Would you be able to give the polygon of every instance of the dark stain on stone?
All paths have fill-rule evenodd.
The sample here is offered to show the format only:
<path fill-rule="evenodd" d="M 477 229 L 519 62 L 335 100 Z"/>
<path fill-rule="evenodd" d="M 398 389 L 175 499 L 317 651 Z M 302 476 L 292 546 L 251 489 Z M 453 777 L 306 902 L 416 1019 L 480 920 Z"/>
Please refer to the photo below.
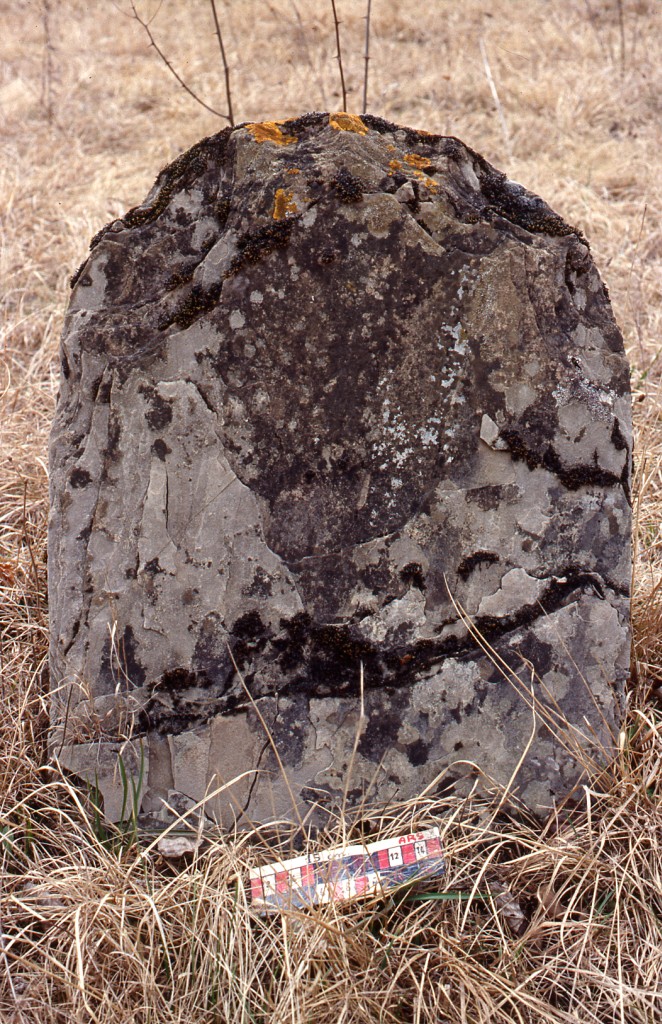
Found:
<path fill-rule="evenodd" d="M 101 380 L 97 394 L 97 398 L 96 400 L 98 404 L 109 404 L 112 388 L 112 376 L 108 375 Z"/>
<path fill-rule="evenodd" d="M 621 430 L 619 419 L 615 418 L 611 434 L 611 442 L 616 450 L 628 450 L 628 444 Z"/>
<path fill-rule="evenodd" d="M 218 222 L 220 228 L 224 227 L 229 215 L 231 209 L 232 193 L 232 189 L 228 182 L 223 182 L 216 196 L 211 205 L 211 209 Z"/>
<path fill-rule="evenodd" d="M 513 648 L 535 668 L 536 677 L 541 678 L 555 666 L 554 650 L 553 646 L 538 639 L 532 632 L 524 634 L 521 640 L 514 644 Z"/>
<path fill-rule="evenodd" d="M 157 438 L 152 444 L 152 451 L 161 461 L 165 461 L 166 455 L 171 453 L 171 449 L 162 438 Z"/>
<path fill-rule="evenodd" d="M 326 126 L 328 123 L 328 114 L 321 112 L 311 112 L 285 121 L 282 127 L 285 134 L 300 136 L 313 128 Z"/>
<path fill-rule="evenodd" d="M 411 764 L 418 767 L 427 764 L 429 752 L 429 746 L 421 738 L 407 745 L 406 750 L 407 756 Z"/>
<path fill-rule="evenodd" d="M 92 528 L 92 523 L 88 522 L 80 531 L 77 535 L 77 540 L 81 541 L 86 543 L 89 538 L 91 534 Z"/>
<path fill-rule="evenodd" d="M 254 610 L 246 613 L 238 618 L 231 631 L 231 647 L 233 656 L 239 668 L 243 669 L 249 662 L 252 656 L 261 652 L 272 637 L 272 631 L 264 625 L 258 611 Z"/>
<path fill-rule="evenodd" d="M 251 582 L 249 586 L 245 588 L 245 594 L 250 597 L 267 598 L 272 595 L 273 589 L 271 577 L 267 574 L 263 568 L 258 566 L 255 571 Z"/>
<path fill-rule="evenodd" d="M 378 713 L 370 715 L 367 725 L 360 738 L 357 749 L 360 754 L 370 760 L 378 762 L 384 758 L 384 752 L 396 746 L 398 734 L 402 725 L 405 708 L 406 696 L 395 692 L 391 693 L 387 691 L 389 702 L 380 706 Z"/>
<path fill-rule="evenodd" d="M 229 651 L 222 622 L 218 613 L 212 612 L 205 617 L 201 625 L 196 644 L 193 659 L 193 666 L 197 674 L 202 676 L 211 681 L 218 693 L 223 693 L 229 684 L 235 671 Z"/>
<path fill-rule="evenodd" d="M 391 705 L 407 699 L 407 691 L 424 673 L 450 656 L 461 659 L 474 656 L 482 648 L 476 636 L 438 640 L 425 639 L 392 647 L 371 642 L 352 625 L 318 625 L 305 612 L 281 622 L 278 636 L 253 610 L 240 618 L 226 640 L 221 640 L 218 623 L 208 617 L 206 650 L 214 646 L 218 653 L 215 668 L 208 657 L 205 669 L 194 675 L 200 685 L 211 687 L 215 694 L 213 702 L 201 710 L 192 706 L 179 730 L 170 719 L 162 728 L 175 732 L 207 719 L 213 714 L 243 712 L 246 702 L 244 690 L 230 687 L 232 660 L 227 653 L 227 644 L 250 689 L 252 658 L 270 658 L 270 651 L 279 670 L 272 684 L 253 693 L 254 697 L 277 696 L 302 699 L 359 695 L 362 664 L 365 692 L 389 692 Z M 585 591 L 604 597 L 606 585 L 597 574 L 571 566 L 557 570 L 559 578 L 551 579 L 537 603 L 520 608 L 510 616 L 484 616 L 476 618 L 475 625 L 483 640 L 501 649 L 505 640 L 542 617 L 550 615 Z M 475 705 L 470 702 L 464 710 L 449 709 L 450 716 L 459 724 L 465 715 L 473 713 Z M 489 690 L 477 687 L 476 698 L 481 704 Z M 173 687 L 176 678 L 166 673 L 166 689 Z M 545 665 L 548 652 L 541 645 L 539 653 Z M 160 720 L 151 709 L 151 725 Z M 394 728 L 395 720 L 383 726 L 387 731 Z M 164 686 L 160 683 L 154 692 L 162 694 Z M 374 728 L 367 744 L 376 739 Z M 537 652 L 531 647 L 532 660 Z"/>
<path fill-rule="evenodd" d="M 70 475 L 70 483 L 72 487 L 76 489 L 85 488 L 91 481 L 91 475 L 87 470 L 80 468 L 75 468 Z"/>
<path fill-rule="evenodd" d="M 146 676 L 146 672 L 137 655 L 137 647 L 134 632 L 131 625 L 127 625 L 124 629 L 119 647 L 123 671 L 127 684 L 132 688 L 140 686 L 145 682 Z"/>
<path fill-rule="evenodd" d="M 120 417 L 111 409 L 109 414 L 107 438 L 106 444 L 103 450 L 103 461 L 101 473 L 101 483 L 106 482 L 109 478 L 111 468 L 121 455 L 120 443 L 122 430 Z"/>
<path fill-rule="evenodd" d="M 519 489 L 515 484 L 507 485 L 486 485 L 482 487 L 472 488 L 466 492 L 465 499 L 468 504 L 476 504 L 484 511 L 496 508 L 501 504 L 513 502 L 517 500 L 520 494 Z"/>
<path fill-rule="evenodd" d="M 171 424 L 173 416 L 172 405 L 170 401 L 159 394 L 158 390 L 150 385 L 143 384 L 138 388 L 138 393 L 145 397 L 147 403 L 149 404 L 149 408 L 145 415 L 148 424 L 152 430 L 157 431 L 163 430 Z"/>
<path fill-rule="evenodd" d="M 73 624 L 71 632 L 71 636 L 67 644 L 63 648 L 62 652 L 65 657 L 73 645 L 77 636 L 79 632 L 81 623 L 80 618 L 77 618 Z"/>

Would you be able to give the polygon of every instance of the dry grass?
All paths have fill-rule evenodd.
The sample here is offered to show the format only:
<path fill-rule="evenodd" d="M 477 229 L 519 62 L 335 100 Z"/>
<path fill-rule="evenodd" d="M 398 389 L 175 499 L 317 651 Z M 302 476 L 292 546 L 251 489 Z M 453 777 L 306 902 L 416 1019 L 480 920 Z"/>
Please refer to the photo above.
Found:
<path fill-rule="evenodd" d="M 19 1024 L 62 1022 L 402 1022 L 611 1022 L 645 1024 L 662 1020 L 662 415 L 660 341 L 662 262 L 662 212 L 659 155 L 662 139 L 662 67 L 658 0 L 482 0 L 373 1 L 371 110 L 391 119 L 459 136 L 544 197 L 587 234 L 609 289 L 633 364 L 637 449 L 633 678 L 619 758 L 583 791 L 577 805 L 546 824 L 506 821 L 478 801 L 398 807 L 373 830 L 384 836 L 438 819 L 443 830 L 449 870 L 441 893 L 430 884 L 388 901 L 263 920 L 249 911 L 241 882 L 249 865 L 268 856 L 266 835 L 217 840 L 176 871 L 153 850 L 144 856 L 129 836 L 109 831 L 71 786 L 44 765 L 47 712 L 42 674 L 47 645 L 45 534 L 47 501 L 46 438 L 57 386 L 57 340 L 67 299 L 67 280 L 97 228 L 143 198 L 161 164 L 220 124 L 176 87 L 134 23 L 105 0 L 0 0 L 0 125 L 4 154 L 0 168 L 2 313 L 0 523 L 1 648 L 0 888 L 0 1019 Z M 330 6 L 321 0 L 218 0 L 233 77 L 238 119 L 263 119 L 340 106 Z M 209 103 L 223 106 L 222 73 L 208 7 L 202 0 L 165 0 L 153 28 L 161 47 Z M 351 107 L 360 104 L 364 3 L 338 0 Z"/>

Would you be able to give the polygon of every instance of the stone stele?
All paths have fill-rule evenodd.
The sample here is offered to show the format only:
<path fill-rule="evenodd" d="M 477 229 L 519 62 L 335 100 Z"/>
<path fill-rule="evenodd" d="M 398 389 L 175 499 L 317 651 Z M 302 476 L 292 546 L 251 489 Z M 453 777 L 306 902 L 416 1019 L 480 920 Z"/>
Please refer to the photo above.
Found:
<path fill-rule="evenodd" d="M 53 754 L 69 770 L 99 786 L 109 818 L 119 818 L 131 781 L 139 794 L 141 820 L 154 824 L 201 807 L 214 822 L 320 819 L 335 809 L 501 784 L 534 813 L 543 814 L 573 788 L 587 764 L 607 757 L 618 725 L 629 658 L 631 407 L 624 345 L 585 239 L 539 199 L 458 140 L 400 127 L 373 116 L 313 113 L 289 121 L 245 124 L 203 140 L 162 171 L 145 201 L 100 231 L 74 281 L 61 349 L 61 388 L 51 441 L 52 514 L 49 540 Z"/>

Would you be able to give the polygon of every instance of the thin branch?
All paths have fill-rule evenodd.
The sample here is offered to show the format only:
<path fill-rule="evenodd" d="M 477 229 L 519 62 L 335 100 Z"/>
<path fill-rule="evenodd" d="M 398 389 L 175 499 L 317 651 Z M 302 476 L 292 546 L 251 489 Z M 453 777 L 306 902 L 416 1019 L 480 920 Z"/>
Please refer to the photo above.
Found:
<path fill-rule="evenodd" d="M 342 95 L 343 111 L 347 111 L 347 93 L 345 83 L 341 52 L 340 35 L 339 29 L 340 23 L 338 19 L 335 0 L 331 0 L 334 20 L 335 32 L 337 47 L 337 58 L 339 67 Z"/>
<path fill-rule="evenodd" d="M 230 70 L 227 62 L 225 50 L 217 12 L 215 0 L 210 0 L 215 25 L 215 29 L 220 49 L 224 71 L 226 96 L 228 107 L 228 113 L 227 117 L 231 126 L 234 126 L 234 120 L 232 104 L 230 78 Z"/>
<path fill-rule="evenodd" d="M 171 63 L 157 44 L 154 38 L 148 23 L 141 18 L 136 9 L 135 0 L 131 0 L 131 5 L 132 15 L 147 33 L 151 46 L 155 49 L 158 55 L 181 86 L 190 96 L 204 108 L 214 115 L 219 117 L 232 123 L 230 119 L 231 115 L 222 113 L 213 108 L 206 103 L 192 90 L 176 71 Z"/>
<path fill-rule="evenodd" d="M 366 28 L 365 39 L 365 47 L 364 60 L 365 64 L 364 73 L 364 82 L 362 112 L 363 114 L 367 114 L 368 83 L 369 77 L 370 45 L 370 32 L 371 4 L 372 0 L 367 0 Z"/>

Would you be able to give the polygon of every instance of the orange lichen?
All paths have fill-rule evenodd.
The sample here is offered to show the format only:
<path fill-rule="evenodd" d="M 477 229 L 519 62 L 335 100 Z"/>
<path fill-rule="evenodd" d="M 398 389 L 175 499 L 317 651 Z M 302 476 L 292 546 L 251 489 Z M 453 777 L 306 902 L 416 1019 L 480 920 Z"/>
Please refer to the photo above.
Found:
<path fill-rule="evenodd" d="M 292 167 L 292 168 L 287 168 L 286 173 L 290 175 L 297 175 L 301 173 L 299 168 Z"/>
<path fill-rule="evenodd" d="M 354 132 L 360 134 L 367 134 L 368 129 L 359 116 L 345 112 L 338 112 L 329 115 L 329 125 L 335 129 Z"/>
<path fill-rule="evenodd" d="M 405 156 L 405 162 L 414 167 L 420 169 L 431 167 L 431 160 L 426 157 L 421 156 L 415 153 L 410 153 Z"/>
<path fill-rule="evenodd" d="M 401 161 L 393 159 L 388 163 L 392 173 L 398 170 L 402 167 Z"/>
<path fill-rule="evenodd" d="M 274 201 L 273 220 L 285 220 L 289 214 L 296 214 L 298 210 L 296 203 L 293 198 L 293 192 L 280 188 L 276 190 Z"/>
<path fill-rule="evenodd" d="M 247 126 L 247 130 L 251 133 L 256 142 L 269 142 L 283 146 L 295 143 L 297 142 L 297 137 L 290 135 L 284 135 L 279 125 L 285 122 L 266 121 L 259 123 L 254 123 Z"/>

